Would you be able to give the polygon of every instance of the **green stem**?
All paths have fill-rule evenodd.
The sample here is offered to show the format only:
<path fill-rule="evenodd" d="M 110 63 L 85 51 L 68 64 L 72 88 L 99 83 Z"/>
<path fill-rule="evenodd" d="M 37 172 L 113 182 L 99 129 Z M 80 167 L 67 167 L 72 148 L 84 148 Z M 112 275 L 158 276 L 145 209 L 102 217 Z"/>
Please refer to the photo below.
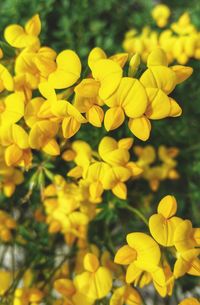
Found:
<path fill-rule="evenodd" d="M 124 207 L 122 207 L 128 210 L 134 214 L 138 216 L 138 218 L 140 218 L 146 225 L 148 228 L 148 222 L 144 215 L 138 210 L 128 205 Z"/>

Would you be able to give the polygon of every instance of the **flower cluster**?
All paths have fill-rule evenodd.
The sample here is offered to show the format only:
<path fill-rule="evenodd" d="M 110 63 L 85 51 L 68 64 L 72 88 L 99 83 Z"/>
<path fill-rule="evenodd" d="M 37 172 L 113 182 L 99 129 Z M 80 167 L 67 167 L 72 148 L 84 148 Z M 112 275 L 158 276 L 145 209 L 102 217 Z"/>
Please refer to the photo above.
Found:
<path fill-rule="evenodd" d="M 79 57 L 74 51 L 66 50 L 58 54 L 50 48 L 41 46 L 38 37 L 41 28 L 39 16 L 35 15 L 23 28 L 18 25 L 9 25 L 5 31 L 5 38 L 9 44 L 17 49 L 17 55 L 13 65 L 14 77 L 2 64 L 1 73 L 1 90 L 3 94 L 1 101 L 1 114 L 0 141 L 6 166 L 22 166 L 28 168 L 32 165 L 32 150 L 41 150 L 46 153 L 55 156 L 60 154 L 60 141 L 71 137 L 77 133 L 83 123 L 88 122 L 97 127 L 101 127 L 103 119 L 106 130 L 112 130 L 117 128 L 123 123 L 126 114 L 129 120 L 129 128 L 135 136 L 143 140 L 148 140 L 151 128 L 150 120 L 161 119 L 170 116 L 177 116 L 181 114 L 181 108 L 174 99 L 168 96 L 176 86 L 191 75 L 192 69 L 188 67 L 178 66 L 168 67 L 166 55 L 161 49 L 157 49 L 150 54 L 148 58 L 147 69 L 142 75 L 139 80 L 132 77 L 123 77 L 123 68 L 128 58 L 127 54 L 117 54 L 108 59 L 104 51 L 98 48 L 93 49 L 89 55 L 88 62 L 91 72 L 88 77 L 83 79 L 75 86 L 81 75 L 81 63 Z M 109 108 L 104 114 L 103 104 Z M 58 94 L 55 89 L 65 89 Z M 21 183 L 22 178 L 17 180 L 15 184 Z M 41 94 L 36 96 L 36 91 Z M 12 193 L 11 189 L 8 193 Z"/>
<path fill-rule="evenodd" d="M 172 294 L 175 280 L 187 274 L 199 276 L 200 270 L 199 256 L 200 228 L 193 228 L 191 221 L 176 216 L 177 204 L 174 196 L 166 196 L 159 203 L 157 213 L 151 216 L 148 223 L 144 215 L 136 208 L 129 205 L 128 182 L 142 177 L 149 181 L 152 190 L 156 191 L 161 180 L 178 178 L 175 158 L 178 153 L 176 148 L 159 147 L 158 156 L 162 164 L 158 166 L 153 165 L 156 159 L 155 149 L 151 146 L 142 147 L 137 146 L 131 151 L 134 140 L 134 136 L 143 141 L 149 140 L 151 129 L 151 121 L 182 115 L 182 109 L 171 95 L 175 87 L 191 76 L 192 68 L 180 65 L 169 66 L 170 58 L 160 46 L 155 48 L 147 55 L 147 65 L 136 79 L 140 63 L 138 54 L 134 54 L 130 59 L 128 53 L 120 53 L 108 57 L 102 49 L 97 47 L 90 51 L 86 68 L 75 52 L 68 49 L 57 53 L 50 47 L 42 46 L 39 37 L 41 30 L 41 22 L 39 16 L 35 14 L 23 27 L 17 24 L 8 26 L 4 33 L 6 47 L 12 51 L 13 56 L 7 59 L 6 49 L 1 49 L 0 81 L 0 185 L 2 192 L 0 197 L 12 204 L 12 211 L 8 208 L 0 210 L 0 238 L 7 252 L 10 246 L 13 252 L 22 251 L 21 257 L 11 258 L 13 269 L 5 267 L 4 254 L 1 259 L 3 267 L 0 271 L 0 302 L 4 295 L 14 305 L 35 305 L 44 304 L 61 305 L 100 304 L 102 298 L 111 305 L 143 305 L 142 296 L 138 288 L 153 283 L 155 288 L 162 297 Z M 113 243 L 109 220 L 105 214 L 109 214 L 112 221 L 119 216 L 118 209 L 130 210 L 148 225 L 151 234 L 140 232 L 127 234 L 127 244 L 117 251 L 117 245 Z M 97 147 L 77 136 L 71 140 L 80 131 L 89 127 L 93 130 L 101 132 L 102 136 L 98 141 Z M 159 9 L 152 14 L 160 26 L 165 26 L 170 13 L 164 8 Z M 101 231 L 105 236 L 105 241 L 96 233 L 90 232 L 97 221 L 101 221 Z M 116 136 L 109 136 L 108 132 L 120 128 L 125 130 Z M 121 229 L 118 221 L 113 224 L 115 237 Z M 134 151 L 139 160 L 133 161 L 132 151 Z M 130 131 L 129 136 L 125 135 L 126 125 Z M 125 273 L 125 268 L 118 265 L 129 265 Z M 188 32 L 197 35 L 194 29 Z M 24 186 L 20 188 L 15 191 L 17 185 Z M 18 190 L 21 198 L 18 203 Z M 24 263 L 26 268 L 21 268 Z"/>
<path fill-rule="evenodd" d="M 152 215 L 149 219 L 149 228 L 151 235 L 145 233 L 135 232 L 127 235 L 127 242 L 128 244 L 120 248 L 116 254 L 115 259 L 116 264 L 128 265 L 126 273 L 126 281 L 128 284 L 133 283 L 142 287 L 152 282 L 153 282 L 155 288 L 161 296 L 172 295 L 174 283 L 176 279 L 185 275 L 186 273 L 191 275 L 198 276 L 200 275 L 200 261 L 198 257 L 200 253 L 199 244 L 200 246 L 200 228 L 193 228 L 190 220 L 185 220 L 179 217 L 175 216 L 177 209 L 177 204 L 176 199 L 172 196 L 168 195 L 162 199 L 159 203 L 156 214 Z M 175 262 L 172 271 L 170 262 L 174 260 L 172 259 L 175 258 Z"/>
<path fill-rule="evenodd" d="M 150 145 L 143 147 L 139 146 L 135 146 L 134 149 L 135 154 L 140 158 L 135 163 L 144 170 L 139 177 L 141 177 L 148 181 L 150 187 L 152 191 L 157 191 L 159 187 L 160 182 L 166 179 L 170 179 L 174 180 L 179 178 L 179 174 L 176 169 L 177 162 L 174 158 L 178 155 L 179 151 L 176 147 L 167 148 L 162 145 L 158 147 L 157 155 L 156 156 L 156 151 L 154 147 Z M 157 161 L 157 157 L 158 155 L 158 164 L 154 163 Z"/>
<path fill-rule="evenodd" d="M 196 27 L 191 21 L 188 12 L 183 13 L 176 22 L 172 22 L 169 26 L 167 26 L 169 15 L 170 17 L 170 9 L 165 5 L 156 5 L 152 11 L 152 16 L 156 23 L 158 27 L 162 28 L 161 32 L 157 30 L 157 31 L 146 25 L 139 34 L 135 28 L 126 33 L 125 38 L 123 44 L 125 51 L 132 55 L 132 54 L 137 53 L 139 54 L 144 62 L 146 62 L 149 54 L 153 49 L 157 47 L 161 47 L 166 53 L 169 64 L 175 60 L 180 64 L 185 64 L 192 58 L 199 60 L 200 58 L 200 34 Z"/>

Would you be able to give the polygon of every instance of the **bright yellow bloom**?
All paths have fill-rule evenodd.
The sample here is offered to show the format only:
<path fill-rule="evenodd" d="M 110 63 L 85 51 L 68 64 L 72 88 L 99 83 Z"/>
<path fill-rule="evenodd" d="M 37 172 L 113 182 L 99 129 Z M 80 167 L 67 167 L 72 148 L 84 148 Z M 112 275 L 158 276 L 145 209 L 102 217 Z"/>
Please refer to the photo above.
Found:
<path fill-rule="evenodd" d="M 105 53 L 100 49 L 101 50 L 94 48 L 89 56 L 89 65 L 92 71 L 92 76 L 93 74 L 94 79 L 100 83 L 99 96 L 103 101 L 111 96 L 115 91 L 118 87 L 121 79 L 122 77 L 123 71 L 119 63 L 112 59 L 107 59 Z"/>
<path fill-rule="evenodd" d="M 157 25 L 161 28 L 165 27 L 168 21 L 168 19 L 170 15 L 170 11 L 169 7 L 163 4 L 160 4 L 156 5 L 153 9 L 151 13 L 152 13 L 152 16 L 154 20 L 155 20 Z"/>
<path fill-rule="evenodd" d="M 43 47 L 39 48 L 33 49 L 28 48 L 24 49 L 18 56 L 15 62 L 15 71 L 16 75 L 17 75 L 15 79 L 16 83 L 15 85 L 17 90 L 23 91 L 25 95 L 28 90 L 28 96 L 26 96 L 26 100 L 30 94 L 30 88 L 35 89 L 37 88 L 40 82 L 47 81 L 48 77 L 56 68 L 55 57 L 56 59 L 56 52 L 52 49 L 48 47 Z"/>
<path fill-rule="evenodd" d="M 54 289 L 64 296 L 65 303 L 64 304 L 76 305 L 80 305 L 81 302 L 84 302 L 84 305 L 90 305 L 94 303 L 94 300 L 89 298 L 84 294 L 83 294 L 78 291 L 77 290 L 72 280 L 66 279 L 59 279 L 54 282 Z"/>
<path fill-rule="evenodd" d="M 119 288 L 115 289 L 115 290 L 111 297 L 109 305 L 121 305 L 125 304 L 130 305 L 140 305 L 142 304 L 142 300 L 138 291 L 130 286 L 126 285 L 128 286 L 123 286 Z"/>
<path fill-rule="evenodd" d="M 181 301 L 178 305 L 200 305 L 200 303 L 197 299 L 190 297 L 192 298 L 187 298 Z"/>
<path fill-rule="evenodd" d="M 23 117 L 24 113 L 24 98 L 22 94 L 18 93 L 14 93 L 9 95 L 3 100 L 0 100 L 0 124 L 3 125 L 3 124 L 6 125 L 12 124 L 17 122 Z"/>
<path fill-rule="evenodd" d="M 200 276 L 200 260 L 198 257 L 200 254 L 200 249 L 198 248 L 192 248 L 194 249 L 187 250 L 183 252 L 179 253 L 177 253 L 177 259 L 174 266 L 174 271 L 173 271 L 175 278 L 178 278 L 182 276 L 187 273 L 194 276 Z"/>
<path fill-rule="evenodd" d="M 125 118 L 125 114 L 130 118 L 135 118 L 139 117 L 145 113 L 147 105 L 147 96 L 144 88 L 138 79 L 131 78 L 125 77 L 121 79 L 119 86 L 117 90 L 109 99 L 105 100 L 105 104 L 111 108 L 106 112 L 104 121 L 105 127 L 108 131 L 114 129 L 118 128 L 123 122 Z"/>
<path fill-rule="evenodd" d="M 127 241 L 128 245 L 126 245 L 119 249 L 115 256 L 115 263 L 125 265 L 129 265 L 126 274 L 126 282 L 129 283 L 133 282 L 137 276 L 137 270 L 141 270 L 153 273 L 157 270 L 159 265 L 161 256 L 160 249 L 158 245 L 149 235 L 142 233 L 137 232 L 135 233 L 131 233 L 127 235 Z"/>
<path fill-rule="evenodd" d="M 100 266 L 97 258 L 94 254 L 90 253 L 89 253 L 85 255 L 84 260 L 84 267 L 86 271 L 76 276 L 74 282 L 76 287 L 78 291 L 90 298 L 96 300 L 96 299 L 100 299 L 106 296 L 110 291 L 112 287 L 112 276 L 110 272 L 107 268 L 103 267 Z"/>
<path fill-rule="evenodd" d="M 194 228 L 193 229 L 192 224 L 189 220 L 185 220 L 178 224 L 174 232 L 174 244 L 178 252 L 182 252 L 193 248 L 196 247 L 200 246 L 200 228 Z"/>
<path fill-rule="evenodd" d="M 8 166 L 14 165 L 18 165 L 22 164 L 22 166 L 26 166 L 26 167 L 30 166 L 31 162 L 31 153 L 29 148 L 28 135 L 24 129 L 20 126 L 16 124 L 11 124 L 13 125 L 5 125 L 1 126 L 0 133 L 0 142 L 2 146 L 6 147 L 5 152 L 5 161 Z"/>
<path fill-rule="evenodd" d="M 57 66 L 56 65 L 56 70 L 52 72 L 49 76 L 48 81 L 51 86 L 56 89 L 61 89 L 69 87 L 73 85 L 79 79 L 81 72 L 81 64 L 80 60 L 78 56 L 74 51 L 70 50 L 65 50 L 58 54 L 56 58 L 56 62 Z"/>
<path fill-rule="evenodd" d="M 5 29 L 4 36 L 7 42 L 12 46 L 16 48 L 23 48 L 36 45 L 39 45 L 39 41 L 38 36 L 40 34 L 41 28 L 41 23 L 40 18 L 38 14 L 34 16 L 26 23 L 24 28 L 16 24 L 10 25 Z"/>
<path fill-rule="evenodd" d="M 99 89 L 100 87 L 100 83 L 91 78 L 87 78 L 89 79 L 84 79 L 76 86 L 74 90 L 75 92 L 75 101 L 74 106 L 82 113 L 86 113 L 86 117 L 88 121 L 89 122 L 96 127 L 101 127 L 104 116 L 104 114 L 103 110 L 100 106 L 104 103 L 102 103 L 98 96 Z"/>
<path fill-rule="evenodd" d="M 11 197 L 15 191 L 17 185 L 19 185 L 24 181 L 24 177 L 22 172 L 20 170 L 13 168 L 15 167 L 7 166 L 4 162 L 0 162 L 0 174 L 2 178 L 2 180 L 0 184 L 0 189 L 2 189 L 5 196 L 7 197 Z"/>
<path fill-rule="evenodd" d="M 170 247 L 174 245 L 174 234 L 176 229 L 178 225 L 182 223 L 182 219 L 174 216 L 176 212 L 177 208 L 177 206 L 176 199 L 172 196 L 168 195 L 163 198 L 160 202 L 157 209 L 158 213 L 151 216 L 149 220 L 149 227 L 151 234 L 157 242 L 161 245 L 166 247 Z"/>
<path fill-rule="evenodd" d="M 16 305 L 28 305 L 30 304 L 35 305 L 40 304 L 44 295 L 38 288 L 30 288 L 25 287 L 21 288 L 17 288 L 15 291 L 14 297 L 14 301 L 13 304 Z"/>

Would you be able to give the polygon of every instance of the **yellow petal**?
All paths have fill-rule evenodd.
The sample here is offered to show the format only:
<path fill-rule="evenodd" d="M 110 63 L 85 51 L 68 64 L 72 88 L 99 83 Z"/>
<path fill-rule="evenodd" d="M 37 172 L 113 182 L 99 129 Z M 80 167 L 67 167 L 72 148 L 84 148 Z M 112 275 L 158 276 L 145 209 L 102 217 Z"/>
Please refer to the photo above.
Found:
<path fill-rule="evenodd" d="M 88 59 L 88 66 L 90 67 L 91 71 L 93 67 L 96 62 L 101 59 L 106 59 L 107 57 L 105 53 L 101 48 L 97 47 L 96 47 L 92 49 L 89 54 Z"/>
<path fill-rule="evenodd" d="M 102 100 L 104 100 L 110 97 L 115 91 L 118 87 L 120 83 L 120 81 L 122 77 L 122 73 L 123 73 L 122 69 L 118 64 L 113 61 L 109 59 L 101 59 L 94 63 L 94 64 L 92 68 L 92 72 L 93 76 L 96 80 L 100 81 L 101 85 L 99 92 L 99 95 Z"/>
<path fill-rule="evenodd" d="M 101 127 L 104 116 L 104 113 L 102 108 L 97 105 L 93 105 L 88 111 L 86 114 L 86 117 L 89 123 L 90 123 L 94 126 L 97 127 Z"/>
<path fill-rule="evenodd" d="M 168 247 L 172 247 L 174 244 L 174 233 L 176 228 L 182 221 L 182 219 L 177 217 L 173 217 L 169 219 L 167 219 L 161 215 L 159 214 L 155 214 L 151 216 L 149 220 L 149 227 L 151 234 L 158 243 L 163 246 Z"/>
<path fill-rule="evenodd" d="M 12 134 L 13 142 L 19 146 L 19 148 L 23 149 L 27 149 L 29 147 L 28 140 L 28 135 L 24 129 L 20 126 L 16 124 L 13 124 L 12 127 Z"/>
<path fill-rule="evenodd" d="M 182 110 L 178 103 L 172 98 L 170 98 L 169 97 L 171 106 L 169 116 L 173 117 L 177 117 L 181 115 L 182 114 Z"/>
<path fill-rule="evenodd" d="M 191 249 L 182 253 L 181 253 L 175 263 L 174 267 L 174 271 L 173 271 L 175 278 L 178 278 L 182 276 L 190 270 L 191 267 L 192 269 L 193 262 L 194 260 L 194 265 L 196 259 L 200 253 L 200 249 Z M 200 269 L 196 269 L 196 272 L 200 274 Z M 195 273 L 194 275 L 196 275 Z"/>
<path fill-rule="evenodd" d="M 76 290 L 72 281 L 68 279 L 56 279 L 58 280 L 54 281 L 54 290 L 55 288 L 58 292 L 67 297 L 70 296 L 72 296 L 76 291 Z"/>
<path fill-rule="evenodd" d="M 60 148 L 58 144 L 55 139 L 51 139 L 48 143 L 43 146 L 42 150 L 46 153 L 52 156 L 56 156 L 60 154 Z"/>
<path fill-rule="evenodd" d="M 155 66 L 168 66 L 168 63 L 166 54 L 161 48 L 157 48 L 153 50 L 149 55 L 147 61 L 147 65 L 148 67 Z"/>
<path fill-rule="evenodd" d="M 108 109 L 105 114 L 104 123 L 105 127 L 107 131 L 113 130 L 117 128 L 122 125 L 123 122 L 125 118 L 123 109 L 120 107 L 114 107 L 109 109 Z"/>
<path fill-rule="evenodd" d="M 188 220 L 183 220 L 176 228 L 175 232 L 174 233 L 174 244 L 177 250 L 177 251 L 182 252 L 195 247 L 196 245 L 196 243 L 193 237 L 193 232 L 192 223 Z"/>
<path fill-rule="evenodd" d="M 178 305 L 199 305 L 200 304 L 198 300 L 194 298 L 190 297 L 192 298 L 187 298 L 181 301 Z"/>
<path fill-rule="evenodd" d="M 165 94 L 162 90 L 153 88 L 147 88 L 147 90 L 146 90 L 149 100 L 149 104 L 145 113 L 148 118 L 153 119 L 161 119 L 166 117 L 169 116 L 171 109 L 171 105 L 169 97 Z"/>
<path fill-rule="evenodd" d="M 25 30 L 29 35 L 38 36 L 40 34 L 41 30 L 41 23 L 40 18 L 38 14 L 35 15 L 27 22 L 25 26 Z"/>
<path fill-rule="evenodd" d="M 99 261 L 97 257 L 95 257 L 97 256 L 91 253 L 87 253 L 84 258 L 84 266 L 85 270 L 86 270 L 90 272 L 96 272 L 99 267 Z"/>
<path fill-rule="evenodd" d="M 127 245 L 121 247 L 117 252 L 114 259 L 114 262 L 118 264 L 125 265 L 131 264 L 135 259 L 136 259 L 137 255 L 136 251 L 134 249 Z"/>
<path fill-rule="evenodd" d="M 32 128 L 29 135 L 29 142 L 31 147 L 35 149 L 39 149 L 47 144 L 55 135 L 57 133 L 58 127 L 57 123 L 48 120 L 44 120 L 36 123 Z"/>
<path fill-rule="evenodd" d="M 122 138 L 124 139 L 120 139 L 118 142 L 118 146 L 119 148 L 123 148 L 129 150 L 133 144 L 133 138 Z"/>
<path fill-rule="evenodd" d="M 187 66 L 175 65 L 176 66 L 172 66 L 171 69 L 175 72 L 176 76 L 176 83 L 179 84 L 183 82 L 190 77 L 193 72 L 193 68 Z"/>
<path fill-rule="evenodd" d="M 63 120 L 62 125 L 62 127 L 63 137 L 67 139 L 68 138 L 72 137 L 73 135 L 77 133 L 81 126 L 81 125 L 77 120 L 72 117 L 67 117 Z"/>
<path fill-rule="evenodd" d="M 81 64 L 80 60 L 78 56 L 74 51 L 70 50 L 65 50 L 60 53 L 59 54 L 56 59 L 57 65 L 57 69 L 49 75 L 48 81 L 51 86 L 56 89 L 61 89 L 66 88 L 71 86 L 79 79 L 81 72 Z"/>
<path fill-rule="evenodd" d="M 40 92 L 45 98 L 53 101 L 56 100 L 56 95 L 55 91 L 51 85 L 47 82 L 43 82 L 39 84 L 38 88 Z"/>
<path fill-rule="evenodd" d="M 8 25 L 10 26 L 6 27 L 4 34 L 5 40 L 12 46 L 18 48 L 23 48 L 26 46 L 27 42 L 27 37 L 25 32 L 23 28 L 23 27 L 20 26 L 16 24 L 12 24 L 14 25 Z"/>
<path fill-rule="evenodd" d="M 96 181 L 92 183 L 90 183 L 89 190 L 90 194 L 92 198 L 97 198 L 101 196 L 103 191 L 102 183 L 100 181 Z"/>
<path fill-rule="evenodd" d="M 176 85 L 176 73 L 169 68 L 164 66 L 152 66 L 152 67 L 146 70 L 142 75 L 140 79 L 140 81 L 144 86 L 146 88 L 157 88 L 163 90 L 167 95 L 172 92 Z"/>
<path fill-rule="evenodd" d="M 17 145 L 13 144 L 9 146 L 8 146 L 5 151 L 5 161 L 8 166 L 15 165 L 18 163 L 21 158 L 23 154 L 23 152 Z"/>
<path fill-rule="evenodd" d="M 0 65 L 0 79 L 2 80 L 4 88 L 5 88 L 9 91 L 13 91 L 14 84 L 13 83 L 13 79 L 9 71 L 1 64 Z M 2 91 L 4 90 L 0 90 L 1 91 Z"/>
<path fill-rule="evenodd" d="M 143 233 L 137 232 L 135 233 L 131 233 L 127 235 L 127 241 L 129 246 L 134 249 L 137 253 L 137 259 L 135 262 L 136 266 L 143 269 L 144 270 L 149 271 L 159 264 L 161 255 L 159 246 L 158 245 L 149 235 Z"/>
<path fill-rule="evenodd" d="M 134 263 L 133 261 L 128 267 L 126 273 L 126 282 L 129 284 L 136 280 L 137 276 L 138 277 L 142 274 L 143 270 L 137 267 Z"/>
<path fill-rule="evenodd" d="M 144 114 L 145 111 L 147 106 L 147 95 L 145 90 L 143 86 L 140 82 L 140 81 L 134 78 L 123 77 L 121 81 L 117 92 L 118 96 L 117 97 L 121 104 L 124 109 L 125 112 L 128 117 L 133 118 L 139 117 Z"/>
<path fill-rule="evenodd" d="M 118 53 L 110 57 L 110 59 L 118 63 L 120 66 L 121 67 L 123 68 L 126 63 L 128 59 L 128 53 Z"/>
<path fill-rule="evenodd" d="M 2 118 L 6 124 L 10 124 L 14 123 L 18 121 L 23 117 L 24 113 L 24 99 L 23 94 L 19 93 L 14 93 L 6 97 L 5 102 L 5 110 L 2 114 Z"/>
<path fill-rule="evenodd" d="M 159 214 L 163 215 L 166 219 L 171 217 L 175 215 L 177 210 L 177 203 L 175 197 L 170 195 L 168 195 L 163 198 L 162 199 L 159 203 L 157 210 Z"/>
<path fill-rule="evenodd" d="M 96 293 L 97 299 L 100 299 L 106 296 L 110 291 L 112 287 L 112 277 L 111 273 L 108 269 L 104 267 L 100 267 L 95 273 L 94 277 L 94 281 L 96 289 Z"/>
<path fill-rule="evenodd" d="M 134 135 L 138 138 L 144 141 L 146 141 L 149 137 L 151 129 L 151 124 L 147 117 L 145 116 L 141 116 L 143 117 L 132 119 L 130 119 L 128 124 L 129 128 Z"/>
<path fill-rule="evenodd" d="M 112 189 L 113 194 L 119 198 L 125 200 L 127 197 L 127 189 L 126 185 L 122 182 L 118 182 Z"/>

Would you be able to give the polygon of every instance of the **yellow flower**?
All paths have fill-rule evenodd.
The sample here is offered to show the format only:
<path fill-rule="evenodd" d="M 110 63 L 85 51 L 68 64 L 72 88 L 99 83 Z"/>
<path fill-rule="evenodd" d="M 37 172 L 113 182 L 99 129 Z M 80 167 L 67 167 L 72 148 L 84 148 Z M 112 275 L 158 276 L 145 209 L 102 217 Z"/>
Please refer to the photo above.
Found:
<path fill-rule="evenodd" d="M 129 169 L 122 166 L 113 166 L 113 167 L 108 169 L 104 174 L 102 182 L 104 190 L 112 190 L 113 194 L 122 199 L 126 199 L 127 197 L 127 188 L 124 182 L 126 182 L 131 176 L 131 172 Z"/>
<path fill-rule="evenodd" d="M 130 305 L 140 305 L 142 304 L 142 300 L 138 291 L 130 286 L 126 285 L 116 289 L 115 290 L 111 297 L 109 305 L 121 305 L 125 304 Z"/>
<path fill-rule="evenodd" d="M 192 25 L 190 21 L 190 17 L 187 11 L 180 16 L 180 17 L 177 22 L 173 23 L 172 23 L 171 27 L 175 33 L 180 34 L 178 35 L 183 35 L 190 34 L 194 32 L 195 32 L 195 28 L 193 24 Z"/>
<path fill-rule="evenodd" d="M 96 300 L 96 299 L 100 299 L 106 296 L 110 291 L 112 287 L 112 276 L 109 270 L 105 267 L 101 267 L 97 258 L 94 254 L 90 253 L 87 253 L 84 258 L 84 267 L 86 271 L 76 276 L 74 282 L 76 287 L 78 291 L 90 298 Z"/>
<path fill-rule="evenodd" d="M 170 11 L 169 7 L 163 4 L 159 4 L 155 6 L 152 11 L 152 16 L 154 20 L 155 20 L 157 25 L 161 28 L 165 27 L 168 21 L 168 19 L 170 15 Z"/>
<path fill-rule="evenodd" d="M 182 252 L 193 248 L 196 247 L 200 246 L 200 228 L 194 228 L 192 227 L 192 223 L 188 220 L 184 220 L 179 224 L 177 225 L 175 230 L 174 233 L 174 244 L 178 252 Z"/>
<path fill-rule="evenodd" d="M 17 288 L 15 291 L 14 297 L 14 301 L 13 304 L 16 305 L 29 305 L 30 303 L 34 305 L 39 305 L 42 300 L 42 299 L 44 296 L 44 294 L 37 288 L 30 288 L 24 287 L 22 288 Z"/>
<path fill-rule="evenodd" d="M 102 106 L 102 102 L 100 100 L 98 96 L 99 86 L 100 88 L 100 83 L 91 78 L 87 78 L 89 79 L 84 79 L 76 86 L 74 90 L 75 92 L 75 99 L 74 106 L 82 113 L 86 113 L 86 117 L 89 122 L 96 127 L 101 127 L 104 115 L 103 109 L 99 106 Z"/>
<path fill-rule="evenodd" d="M 1 99 L 0 104 L 0 121 L 1 125 L 7 125 L 12 124 L 17 122 L 23 117 L 24 113 L 24 98 L 22 94 L 18 93 L 14 93 L 7 96 L 6 96 L 5 100 L 2 101 Z"/>
<path fill-rule="evenodd" d="M 157 269 L 160 262 L 161 255 L 159 246 L 150 236 L 144 233 L 137 232 L 135 233 L 131 233 L 127 235 L 127 243 L 129 244 L 124 246 L 117 251 L 114 261 L 119 264 L 125 265 L 129 265 L 126 274 L 126 282 L 129 283 L 133 282 L 137 276 L 138 271 L 141 272 L 141 270 L 153 273 Z"/>
<path fill-rule="evenodd" d="M 100 54 L 100 57 L 96 56 L 98 58 L 92 61 L 92 65 L 90 65 L 94 79 L 100 83 L 99 96 L 103 101 L 111 96 L 115 91 L 118 87 L 121 79 L 122 77 L 123 71 L 119 64 L 115 61 L 111 59 L 103 58 Z"/>
<path fill-rule="evenodd" d="M 177 206 L 176 199 L 172 196 L 168 195 L 163 198 L 160 202 L 157 209 L 158 213 L 151 216 L 149 220 L 149 227 L 151 234 L 157 242 L 161 245 L 166 247 L 170 247 L 174 245 L 175 241 L 174 242 L 174 237 L 175 231 L 178 225 L 182 223 L 182 219 L 174 216 L 176 212 L 177 208 Z"/>
<path fill-rule="evenodd" d="M 135 118 L 139 117 L 145 113 L 147 105 L 147 96 L 144 88 L 140 81 L 134 78 L 125 77 L 120 80 L 119 86 L 115 93 L 109 98 L 104 101 L 106 105 L 111 108 L 106 112 L 104 122 L 105 127 L 108 131 L 114 129 L 118 128 L 123 122 L 125 118 L 125 114 L 130 118 Z"/>
<path fill-rule="evenodd" d="M 48 77 L 56 68 L 55 57 L 56 59 L 56 53 L 53 49 L 46 47 L 42 47 L 40 48 L 32 49 L 28 48 L 24 49 L 18 56 L 15 62 L 15 72 L 18 78 L 19 83 L 18 82 L 17 86 L 25 86 L 29 88 L 23 89 L 24 93 L 31 88 L 36 89 L 40 82 L 47 81 Z M 29 94 L 30 96 L 30 91 Z"/>
<path fill-rule="evenodd" d="M 47 120 L 42 120 L 37 122 L 36 122 L 31 129 L 29 135 L 29 143 L 31 148 L 40 150 L 41 149 L 48 154 L 55 156 L 60 154 L 60 148 L 58 144 L 54 138 L 56 135 L 58 131 L 58 123 Z"/>
<path fill-rule="evenodd" d="M 26 23 L 24 28 L 16 24 L 10 25 L 5 29 L 4 36 L 7 42 L 12 46 L 16 48 L 24 48 L 29 46 L 38 45 L 39 45 L 39 41 L 38 36 L 40 34 L 41 28 L 41 22 L 38 14 L 34 16 Z"/>
<path fill-rule="evenodd" d="M 200 260 L 198 257 L 200 253 L 200 249 L 196 248 L 197 249 L 193 248 L 180 253 L 177 253 L 177 259 L 174 266 L 174 271 L 173 271 L 175 278 L 178 278 L 184 276 L 186 272 L 187 273 L 194 276 L 200 276 Z"/>
<path fill-rule="evenodd" d="M 191 298 L 187 298 L 181 301 L 178 305 L 200 305 L 200 302 L 195 298 L 189 297 Z"/>
<path fill-rule="evenodd" d="M 64 301 L 65 299 L 66 304 L 76 305 L 80 305 L 81 302 L 84 302 L 84 305 L 90 305 L 94 303 L 94 300 L 87 297 L 86 295 L 79 292 L 77 290 L 72 280 L 66 279 L 57 279 L 54 283 L 54 289 L 64 296 Z"/>
<path fill-rule="evenodd" d="M 128 151 L 132 145 L 133 141 L 132 138 L 121 139 L 118 143 L 114 138 L 113 138 L 106 136 L 100 141 L 98 149 L 100 157 L 102 158 L 102 160 L 113 166 L 123 166 L 127 164 L 130 158 L 130 155 Z"/>
<path fill-rule="evenodd" d="M 73 85 L 79 79 L 81 72 L 81 64 L 80 60 L 78 56 L 74 51 L 70 50 L 65 50 L 58 54 L 56 58 L 56 63 L 57 65 L 55 71 L 54 71 L 49 75 L 48 80 L 49 84 L 54 88 L 57 89 L 61 89 L 69 87 Z"/>
<path fill-rule="evenodd" d="M 24 181 L 24 177 L 22 172 L 20 170 L 13 168 L 15 167 L 8 166 L 3 162 L 1 163 L 0 161 L 0 175 L 2 176 L 2 180 L 0 184 L 5 196 L 7 197 L 11 197 L 15 191 L 17 185 L 19 185 Z"/>
<path fill-rule="evenodd" d="M 92 199 L 95 199 L 100 198 L 103 192 L 103 185 L 102 181 L 106 172 L 109 170 L 110 166 L 104 162 L 95 162 L 91 164 L 90 164 L 87 169 L 83 175 L 83 178 L 87 181 L 89 182 L 89 192 Z"/>
<path fill-rule="evenodd" d="M 6 147 L 5 150 L 5 161 L 8 166 L 14 165 L 18 165 L 22 164 L 22 166 L 26 166 L 26 167 L 30 166 L 31 162 L 31 153 L 29 147 L 28 139 L 28 135 L 24 129 L 20 126 L 16 124 L 11 124 L 13 125 L 5 125 L 1 126 L 0 133 L 0 141 L 1 145 Z"/>

